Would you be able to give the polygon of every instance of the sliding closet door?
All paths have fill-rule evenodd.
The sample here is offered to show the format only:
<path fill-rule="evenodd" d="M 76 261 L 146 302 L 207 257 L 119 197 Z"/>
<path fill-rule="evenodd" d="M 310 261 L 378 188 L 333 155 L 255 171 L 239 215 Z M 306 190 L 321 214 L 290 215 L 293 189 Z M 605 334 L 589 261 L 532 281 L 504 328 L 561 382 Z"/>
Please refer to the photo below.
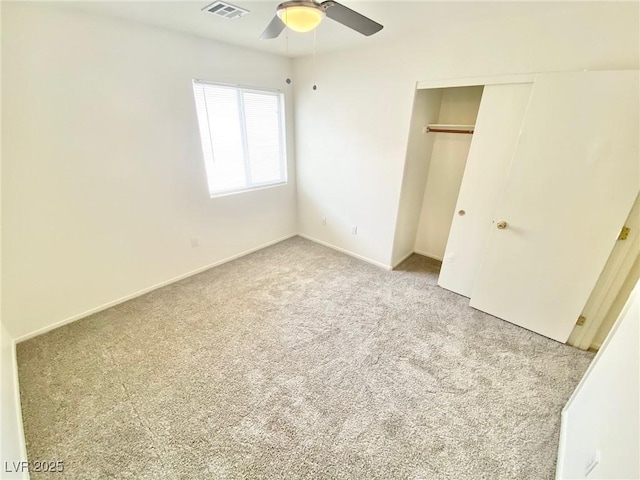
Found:
<path fill-rule="evenodd" d="M 504 190 L 493 220 L 491 235 L 471 297 L 472 306 L 561 342 L 566 341 L 603 268 L 640 188 L 639 149 L 639 77 L 636 71 L 620 72 L 592 72 L 538 75 L 534 84 L 522 131 Z"/>
<path fill-rule="evenodd" d="M 438 283 L 442 287 L 470 298 L 491 229 L 493 216 L 505 184 L 510 164 L 513 157 L 531 91 L 531 84 L 506 84 L 504 85 L 489 85 L 484 88 L 474 134 L 466 164 L 453 220 L 446 247 Z"/>

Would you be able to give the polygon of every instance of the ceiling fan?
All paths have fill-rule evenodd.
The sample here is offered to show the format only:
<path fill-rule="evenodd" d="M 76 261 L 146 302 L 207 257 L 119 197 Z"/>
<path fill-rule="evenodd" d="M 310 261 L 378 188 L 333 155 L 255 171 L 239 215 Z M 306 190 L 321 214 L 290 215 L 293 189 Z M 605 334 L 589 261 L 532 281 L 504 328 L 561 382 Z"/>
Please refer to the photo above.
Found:
<path fill-rule="evenodd" d="M 259 38 L 263 40 L 277 38 L 286 26 L 297 32 L 308 32 L 317 27 L 325 16 L 354 30 L 366 36 L 374 34 L 383 29 L 382 25 L 347 7 L 332 0 L 327 0 L 321 3 L 311 0 L 289 0 L 277 6 L 276 14 Z"/>

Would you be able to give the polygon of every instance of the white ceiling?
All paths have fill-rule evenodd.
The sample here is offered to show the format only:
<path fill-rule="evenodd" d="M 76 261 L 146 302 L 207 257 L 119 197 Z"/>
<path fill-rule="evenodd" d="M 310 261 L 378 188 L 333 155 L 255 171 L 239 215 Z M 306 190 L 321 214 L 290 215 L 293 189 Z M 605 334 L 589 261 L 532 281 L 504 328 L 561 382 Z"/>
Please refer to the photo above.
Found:
<path fill-rule="evenodd" d="M 238 19 L 225 19 L 200 10 L 214 1 L 137 1 L 133 0 L 115 1 L 91 1 L 54 2 L 57 7 L 116 17 L 170 29 L 250 48 L 293 57 L 312 54 L 314 46 L 314 33 L 301 34 L 289 31 L 287 36 L 284 31 L 277 39 L 263 41 L 258 38 L 275 13 L 279 0 L 265 1 L 230 0 L 232 4 L 250 10 L 250 14 Z M 507 13 L 517 4 L 523 6 L 521 2 L 488 3 L 476 1 L 472 2 L 388 1 L 359 1 L 341 0 L 343 4 L 384 25 L 384 29 L 371 37 L 366 37 L 329 19 L 325 19 L 317 29 L 317 52 L 321 53 L 343 49 L 386 43 L 419 31 L 449 23 L 453 27 L 469 21 L 480 21 L 485 18 Z"/>

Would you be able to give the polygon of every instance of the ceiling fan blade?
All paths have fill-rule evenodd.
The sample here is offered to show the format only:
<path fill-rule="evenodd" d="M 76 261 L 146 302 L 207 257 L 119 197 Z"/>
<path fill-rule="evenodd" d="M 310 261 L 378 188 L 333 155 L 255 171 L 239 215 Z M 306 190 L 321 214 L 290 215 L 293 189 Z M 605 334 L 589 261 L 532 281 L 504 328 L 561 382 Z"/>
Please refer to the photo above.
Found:
<path fill-rule="evenodd" d="M 280 18 L 276 15 L 271 21 L 266 28 L 259 38 L 262 40 L 271 39 L 278 37 L 285 27 L 285 25 Z"/>
<path fill-rule="evenodd" d="M 347 7 L 332 0 L 328 0 L 321 4 L 325 9 L 326 16 L 366 36 L 369 36 L 380 31 L 383 27 L 382 25 Z"/>

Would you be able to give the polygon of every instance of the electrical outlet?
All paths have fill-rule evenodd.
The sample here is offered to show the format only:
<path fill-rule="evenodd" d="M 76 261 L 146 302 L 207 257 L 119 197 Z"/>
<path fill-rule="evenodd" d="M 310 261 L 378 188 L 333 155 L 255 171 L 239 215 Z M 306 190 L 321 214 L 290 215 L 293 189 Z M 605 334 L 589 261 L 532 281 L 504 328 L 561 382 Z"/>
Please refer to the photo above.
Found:
<path fill-rule="evenodd" d="M 327 222 L 326 217 L 322 216 L 324 217 L 321 217 L 321 221 L 322 225 L 326 225 Z"/>
<path fill-rule="evenodd" d="M 191 242 L 191 246 L 192 248 L 199 247 L 200 243 L 199 238 L 197 237 L 192 237 L 190 241 Z"/>
<path fill-rule="evenodd" d="M 351 228 L 351 232 L 353 235 L 357 235 L 357 225 L 352 225 Z"/>
<path fill-rule="evenodd" d="M 591 457 L 585 466 L 585 477 L 587 477 L 595 468 L 600 462 L 601 458 L 601 454 L 600 450 L 595 450 L 592 455 Z"/>

